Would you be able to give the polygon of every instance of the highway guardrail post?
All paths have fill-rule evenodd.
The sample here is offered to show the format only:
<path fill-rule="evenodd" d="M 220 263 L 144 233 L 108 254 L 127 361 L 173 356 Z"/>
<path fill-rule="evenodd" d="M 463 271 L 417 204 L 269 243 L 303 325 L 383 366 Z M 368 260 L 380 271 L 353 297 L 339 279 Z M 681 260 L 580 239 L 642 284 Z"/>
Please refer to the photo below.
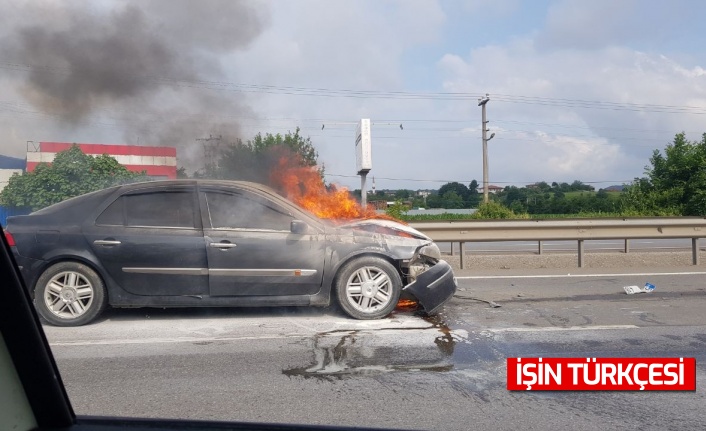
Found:
<path fill-rule="evenodd" d="M 543 254 L 543 241 L 539 240 L 538 243 L 538 254 L 541 255 Z"/>
<path fill-rule="evenodd" d="M 464 244 L 463 242 L 459 242 L 459 246 L 460 262 L 460 268 L 463 269 L 465 268 L 464 256 L 465 254 L 464 248 Z"/>
<path fill-rule="evenodd" d="M 624 252 L 625 254 L 629 253 L 629 239 L 625 239 L 624 244 Z"/>
<path fill-rule="evenodd" d="M 579 268 L 583 267 L 584 255 L 584 240 L 579 239 L 581 240 L 578 240 L 578 266 Z"/>
<path fill-rule="evenodd" d="M 699 263 L 699 255 L 698 238 L 692 238 L 692 257 L 693 265 L 698 265 Z"/>

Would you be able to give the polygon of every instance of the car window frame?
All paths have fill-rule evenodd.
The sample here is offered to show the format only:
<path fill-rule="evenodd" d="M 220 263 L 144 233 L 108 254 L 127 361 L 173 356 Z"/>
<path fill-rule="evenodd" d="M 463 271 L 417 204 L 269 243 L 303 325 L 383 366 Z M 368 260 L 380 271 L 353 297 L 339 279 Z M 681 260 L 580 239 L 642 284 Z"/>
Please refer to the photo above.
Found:
<path fill-rule="evenodd" d="M 255 202 L 277 212 L 290 216 L 294 220 L 298 220 L 297 216 L 290 208 L 286 208 L 271 200 L 245 190 L 237 188 L 231 188 L 207 186 L 200 186 L 198 192 L 199 201 L 201 206 L 202 224 L 205 229 L 209 229 L 217 231 L 248 232 L 263 232 L 290 233 L 292 228 L 284 229 L 250 228 L 228 227 L 214 227 L 212 223 L 211 213 L 207 197 L 207 193 L 218 193 L 230 195 L 241 196 L 245 199 Z"/>
<path fill-rule="evenodd" d="M 93 225 L 99 227 L 120 227 L 134 229 L 155 229 L 178 230 L 202 230 L 203 226 L 200 205 L 195 184 L 176 184 L 166 185 L 162 184 L 136 188 L 121 189 L 104 202 L 91 219 Z M 127 222 L 127 210 L 123 200 L 122 211 L 122 225 L 110 224 L 102 224 L 98 223 L 98 219 L 112 204 L 126 196 L 137 195 L 149 193 L 158 193 L 161 192 L 190 192 L 192 200 L 192 207 L 194 226 L 190 227 L 168 226 L 130 225 Z"/>

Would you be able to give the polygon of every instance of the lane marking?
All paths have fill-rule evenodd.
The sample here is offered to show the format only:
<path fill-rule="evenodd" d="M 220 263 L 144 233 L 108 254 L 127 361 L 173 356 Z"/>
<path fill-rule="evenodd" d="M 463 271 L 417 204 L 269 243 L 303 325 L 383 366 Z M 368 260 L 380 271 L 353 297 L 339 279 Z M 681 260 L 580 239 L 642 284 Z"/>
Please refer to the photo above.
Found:
<path fill-rule="evenodd" d="M 525 327 L 503 328 L 498 328 L 488 329 L 485 331 L 494 332 L 547 332 L 570 331 L 579 331 L 602 330 L 611 330 L 634 329 L 638 329 L 641 327 L 634 325 L 597 325 L 593 326 L 583 326 L 561 327 L 541 327 L 537 328 Z"/>
<path fill-rule="evenodd" d="M 504 275 L 482 276 L 460 276 L 454 277 L 458 280 L 489 279 L 510 279 L 533 278 L 570 278 L 593 277 L 622 277 L 645 276 L 670 276 L 693 275 L 706 275 L 706 272 L 672 272 L 670 273 L 637 273 L 595 274 L 576 274 L 540 275 Z"/>

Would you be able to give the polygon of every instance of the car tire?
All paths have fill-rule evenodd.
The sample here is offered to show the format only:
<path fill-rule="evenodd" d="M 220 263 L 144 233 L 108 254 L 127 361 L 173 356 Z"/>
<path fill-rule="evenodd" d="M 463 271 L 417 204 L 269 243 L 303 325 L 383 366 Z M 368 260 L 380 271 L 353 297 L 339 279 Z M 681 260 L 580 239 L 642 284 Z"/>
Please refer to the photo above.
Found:
<path fill-rule="evenodd" d="M 86 324 L 95 319 L 107 306 L 107 295 L 104 283 L 98 274 L 88 266 L 77 262 L 62 262 L 53 265 L 44 271 L 38 280 L 34 292 L 34 301 L 36 309 L 43 319 L 54 326 L 78 326 Z"/>
<path fill-rule="evenodd" d="M 338 302 L 345 313 L 356 319 L 378 319 L 386 316 L 393 311 L 398 302 L 402 287 L 402 283 L 400 275 L 394 266 L 383 258 L 372 256 L 364 256 L 356 259 L 344 265 L 339 271 L 336 278 L 335 285 Z"/>

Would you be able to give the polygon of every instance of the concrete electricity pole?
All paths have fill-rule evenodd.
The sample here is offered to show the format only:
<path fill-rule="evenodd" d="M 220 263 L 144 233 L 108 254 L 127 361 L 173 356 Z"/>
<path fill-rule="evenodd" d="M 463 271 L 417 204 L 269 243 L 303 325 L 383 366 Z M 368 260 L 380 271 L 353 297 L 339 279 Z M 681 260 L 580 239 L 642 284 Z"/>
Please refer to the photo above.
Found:
<path fill-rule="evenodd" d="M 487 142 L 493 138 L 495 134 L 491 134 L 490 138 L 487 138 L 487 132 L 488 130 L 486 126 L 488 122 L 486 119 L 486 105 L 489 100 L 489 96 L 487 93 L 486 96 L 479 99 L 478 106 L 482 106 L 482 139 L 483 161 L 483 202 L 486 203 L 489 201 L 488 190 L 489 185 L 488 174 L 488 165 Z"/>

